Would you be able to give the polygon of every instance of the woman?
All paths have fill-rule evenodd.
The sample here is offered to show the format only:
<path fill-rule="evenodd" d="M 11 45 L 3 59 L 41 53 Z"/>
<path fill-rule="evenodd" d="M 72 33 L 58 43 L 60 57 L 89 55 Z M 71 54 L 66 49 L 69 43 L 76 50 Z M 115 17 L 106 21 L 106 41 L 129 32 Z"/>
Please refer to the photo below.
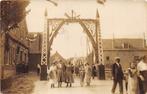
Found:
<path fill-rule="evenodd" d="M 85 74 L 84 65 L 82 64 L 80 67 L 79 72 L 80 70 L 80 84 L 82 88 L 84 84 L 84 80 Z"/>
<path fill-rule="evenodd" d="M 49 73 L 49 79 L 51 84 L 51 88 L 54 88 L 55 86 L 56 81 L 57 83 L 57 68 L 55 63 L 53 63 L 50 68 Z"/>
<path fill-rule="evenodd" d="M 64 82 L 64 76 L 63 69 L 63 65 L 60 61 L 57 65 L 57 75 L 58 87 L 62 87 L 62 82 Z"/>
<path fill-rule="evenodd" d="M 128 70 L 128 94 L 138 94 L 139 92 L 138 79 L 138 75 L 136 74 L 138 74 L 136 66 L 136 63 L 132 63 L 131 62 L 130 67 Z"/>
<path fill-rule="evenodd" d="M 72 75 L 73 69 L 73 68 L 70 62 L 66 65 L 66 80 L 67 86 L 65 87 L 72 87 L 72 83 L 74 82 L 73 73 Z"/>
<path fill-rule="evenodd" d="M 87 62 L 85 65 L 85 81 L 87 84 L 87 86 L 91 86 L 90 85 L 91 80 L 92 70 L 89 64 Z"/>

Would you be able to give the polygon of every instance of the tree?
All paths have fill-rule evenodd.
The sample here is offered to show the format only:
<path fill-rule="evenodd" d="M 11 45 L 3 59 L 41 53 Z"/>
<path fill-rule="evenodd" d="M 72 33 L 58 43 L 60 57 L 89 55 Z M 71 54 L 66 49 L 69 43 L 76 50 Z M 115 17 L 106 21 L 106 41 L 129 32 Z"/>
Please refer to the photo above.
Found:
<path fill-rule="evenodd" d="M 29 1 L 25 0 L 13 0 L 15 1 L 11 0 L 6 0 L 8 1 L 2 0 L 0 3 L 0 7 L 1 5 L 0 10 L 1 15 L 0 20 L 0 26 L 1 30 L 0 33 L 5 32 L 5 33 L 11 30 L 12 29 L 16 28 L 18 27 L 18 23 L 22 21 L 25 17 L 28 12 L 28 11 L 25 10 L 26 6 L 27 7 L 29 3 Z"/>

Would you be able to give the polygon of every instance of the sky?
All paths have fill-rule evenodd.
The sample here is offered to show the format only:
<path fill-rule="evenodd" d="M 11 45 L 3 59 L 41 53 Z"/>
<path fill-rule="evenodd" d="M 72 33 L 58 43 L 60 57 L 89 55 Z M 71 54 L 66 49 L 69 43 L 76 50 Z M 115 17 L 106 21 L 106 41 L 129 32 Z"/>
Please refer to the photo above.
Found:
<path fill-rule="evenodd" d="M 44 12 L 46 7 L 48 11 L 48 18 L 66 18 L 64 14 L 66 13 L 70 15 L 71 14 L 71 10 L 75 10 L 75 15 L 80 15 L 80 18 L 90 18 L 95 19 L 96 15 L 96 11 L 98 8 L 100 17 L 100 22 L 102 37 L 105 38 L 112 38 L 113 34 L 115 38 L 143 38 L 143 33 L 146 33 L 146 37 L 147 35 L 147 3 L 143 0 L 107 0 L 107 2 L 103 5 L 96 3 L 96 0 L 53 0 L 58 3 L 57 7 L 55 6 L 51 3 L 44 0 L 32 0 L 28 8 L 32 10 L 31 11 L 27 16 L 27 20 L 28 28 L 29 32 L 40 32 L 44 31 Z M 57 51 L 61 54 L 66 57 L 75 56 L 85 56 L 87 52 L 87 37 L 85 33 L 83 33 L 83 31 L 79 24 L 68 24 L 70 25 L 65 25 L 61 28 L 59 32 L 60 32 L 55 39 L 52 46 L 53 52 Z"/>

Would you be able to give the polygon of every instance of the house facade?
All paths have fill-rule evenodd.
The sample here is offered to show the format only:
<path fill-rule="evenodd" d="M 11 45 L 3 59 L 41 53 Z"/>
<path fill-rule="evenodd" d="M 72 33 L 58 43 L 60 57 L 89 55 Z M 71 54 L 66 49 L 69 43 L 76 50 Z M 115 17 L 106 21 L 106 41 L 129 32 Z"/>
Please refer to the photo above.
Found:
<path fill-rule="evenodd" d="M 29 52 L 28 43 L 29 41 L 27 39 L 28 30 L 27 28 L 26 21 L 25 19 L 23 20 L 18 24 L 18 28 L 13 29 L 11 30 L 7 33 L 1 35 L 0 42 L 1 40 L 0 45 L 1 45 L 0 50 L 1 51 L 0 53 L 1 67 L 0 66 L 1 73 L 0 71 L 1 79 L 3 79 L 8 78 L 16 74 L 16 65 L 21 64 L 19 63 L 28 64 L 28 58 Z"/>
<path fill-rule="evenodd" d="M 122 38 L 120 39 L 104 39 L 103 41 L 104 49 L 103 47 L 104 51 L 104 63 L 109 66 L 110 65 L 113 63 L 114 63 L 114 58 L 116 57 L 120 57 L 121 61 L 121 63 L 124 69 L 127 69 L 128 68 L 130 63 L 134 61 L 134 60 L 139 58 L 144 55 L 147 55 L 147 49 L 146 40 L 144 39 L 130 39 Z"/>

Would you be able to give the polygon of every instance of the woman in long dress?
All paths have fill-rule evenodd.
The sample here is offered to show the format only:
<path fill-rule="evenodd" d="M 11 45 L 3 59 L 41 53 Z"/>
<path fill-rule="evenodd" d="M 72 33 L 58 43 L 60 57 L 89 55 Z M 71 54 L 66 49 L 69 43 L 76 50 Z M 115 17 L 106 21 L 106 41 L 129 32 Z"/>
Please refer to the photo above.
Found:
<path fill-rule="evenodd" d="M 51 88 L 54 88 L 57 81 L 57 67 L 55 63 L 53 63 L 50 68 L 49 71 L 49 80 L 51 84 Z"/>
<path fill-rule="evenodd" d="M 65 77 L 63 69 L 64 68 L 62 63 L 60 61 L 57 65 L 57 75 L 58 87 L 62 87 L 62 82 L 66 81 L 65 80 L 65 78 L 64 75 Z"/>
<path fill-rule="evenodd" d="M 89 64 L 87 64 L 89 63 L 85 64 L 85 81 L 88 87 L 89 85 L 90 87 L 91 80 L 92 70 Z"/>
<path fill-rule="evenodd" d="M 80 84 L 82 88 L 84 84 L 85 72 L 84 66 L 85 65 L 81 64 L 79 69 L 80 73 Z"/>
<path fill-rule="evenodd" d="M 139 92 L 138 79 L 138 74 L 136 66 L 136 63 L 132 63 L 131 62 L 130 67 L 128 70 L 128 76 L 129 74 L 128 81 L 128 94 L 138 94 Z"/>
<path fill-rule="evenodd" d="M 74 82 L 73 73 L 73 68 L 70 62 L 66 65 L 66 80 L 67 86 L 65 87 L 72 87 L 72 83 Z"/>

